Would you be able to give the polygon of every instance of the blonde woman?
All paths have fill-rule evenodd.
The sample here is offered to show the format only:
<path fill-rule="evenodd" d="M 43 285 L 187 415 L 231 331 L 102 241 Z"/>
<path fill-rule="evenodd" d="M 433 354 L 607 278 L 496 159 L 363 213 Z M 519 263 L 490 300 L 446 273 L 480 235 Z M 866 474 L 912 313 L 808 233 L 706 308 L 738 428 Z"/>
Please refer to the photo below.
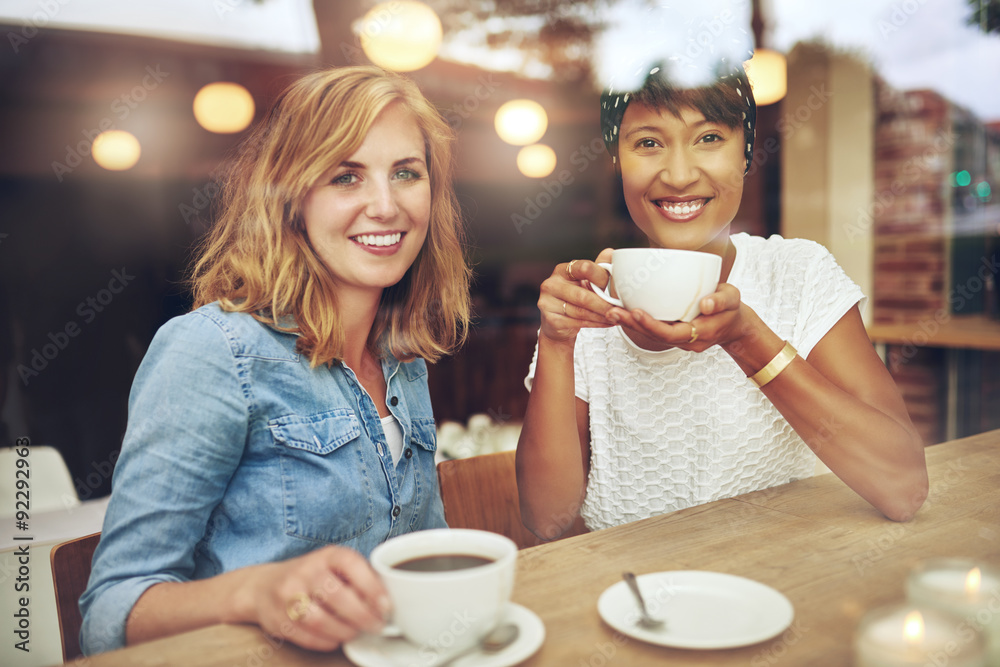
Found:
<path fill-rule="evenodd" d="M 452 135 L 446 123 L 409 80 L 370 66 L 314 72 L 291 85 L 243 147 L 225 186 L 219 221 L 201 248 L 192 274 L 196 310 L 168 322 L 156 335 L 135 378 L 129 404 L 129 423 L 114 475 L 114 488 L 88 588 L 81 600 L 83 650 L 90 654 L 218 623 L 255 623 L 269 633 L 310 649 L 331 650 L 363 630 L 380 629 L 388 604 L 384 589 L 365 558 L 378 543 L 404 532 L 445 526 L 434 468 L 435 431 L 424 366 L 460 345 L 467 331 L 469 271 L 463 257 L 458 211 L 450 181 Z"/>

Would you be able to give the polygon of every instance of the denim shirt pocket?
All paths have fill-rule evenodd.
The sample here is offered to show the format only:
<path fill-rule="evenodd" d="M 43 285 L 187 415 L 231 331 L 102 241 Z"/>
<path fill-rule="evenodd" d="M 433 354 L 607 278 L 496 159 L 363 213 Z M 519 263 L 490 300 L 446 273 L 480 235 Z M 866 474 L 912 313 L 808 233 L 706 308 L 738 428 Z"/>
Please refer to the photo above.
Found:
<path fill-rule="evenodd" d="M 364 455 L 361 425 L 353 410 L 345 407 L 309 416 L 289 415 L 270 420 L 268 425 L 274 439 L 280 463 L 285 533 L 291 536 L 328 544 L 339 544 L 356 538 L 371 528 L 374 522 L 374 506 L 371 483 Z"/>
<path fill-rule="evenodd" d="M 411 421 L 412 431 L 410 439 L 412 443 L 427 451 L 432 452 L 436 452 L 436 425 L 433 418 L 413 418 Z"/>

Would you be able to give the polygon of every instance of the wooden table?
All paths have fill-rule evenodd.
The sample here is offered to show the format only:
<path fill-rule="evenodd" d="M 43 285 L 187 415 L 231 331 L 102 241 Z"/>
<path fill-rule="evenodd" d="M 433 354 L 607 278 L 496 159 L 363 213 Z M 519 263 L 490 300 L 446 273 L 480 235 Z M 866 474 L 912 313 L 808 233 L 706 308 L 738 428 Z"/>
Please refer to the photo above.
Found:
<path fill-rule="evenodd" d="M 999 430 L 927 448 L 931 487 L 929 498 L 914 520 L 904 524 L 887 521 L 831 473 L 524 550 L 520 553 L 514 600 L 538 613 L 546 625 L 545 645 L 524 665 L 552 667 L 677 665 L 851 665 L 852 637 L 861 615 L 872 608 L 903 600 L 906 572 L 920 559 L 935 556 L 964 556 L 1000 564 L 1000 434 Z M 595 604 L 602 591 L 620 580 L 622 570 L 640 573 L 685 569 L 713 570 L 752 578 L 782 591 L 795 606 L 795 620 L 784 634 L 757 645 L 730 650 L 684 651 L 646 645 L 617 633 L 601 621 Z M 93 657 L 88 667 L 182 664 L 196 667 L 246 665 L 290 666 L 350 664 L 340 651 L 326 655 L 275 643 L 252 626 L 217 626 Z"/>
<path fill-rule="evenodd" d="M 959 378 L 963 351 L 1000 351 L 1000 321 L 981 315 L 955 315 L 945 314 L 938 318 L 928 316 L 916 322 L 885 324 L 875 323 L 867 327 L 869 337 L 884 362 L 888 362 L 886 345 L 896 345 L 901 347 L 900 353 L 907 359 L 916 348 L 925 347 L 944 348 L 946 365 L 945 437 L 950 440 L 959 436 Z"/>

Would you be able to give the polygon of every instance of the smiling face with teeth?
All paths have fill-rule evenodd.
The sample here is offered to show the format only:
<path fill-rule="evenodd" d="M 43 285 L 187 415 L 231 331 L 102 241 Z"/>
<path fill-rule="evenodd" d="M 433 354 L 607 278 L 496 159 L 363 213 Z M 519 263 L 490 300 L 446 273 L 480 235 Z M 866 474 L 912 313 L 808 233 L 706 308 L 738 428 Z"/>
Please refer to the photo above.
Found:
<path fill-rule="evenodd" d="M 624 197 L 632 219 L 647 237 L 653 247 L 699 250 L 724 256 L 729 244 L 729 226 L 738 210 L 742 194 L 745 163 L 743 130 L 740 126 L 730 127 L 723 123 L 707 121 L 701 112 L 691 107 L 681 107 L 679 116 L 634 102 L 626 109 L 620 130 L 619 151 Z"/>
<path fill-rule="evenodd" d="M 343 290 L 352 289 L 377 294 L 401 280 L 420 252 L 427 234 L 431 203 L 431 192 L 424 139 L 413 114 L 399 103 L 393 103 L 378 116 L 359 148 L 324 176 L 308 193 L 303 208 L 305 230 L 314 249 L 329 269 L 338 287 Z"/>

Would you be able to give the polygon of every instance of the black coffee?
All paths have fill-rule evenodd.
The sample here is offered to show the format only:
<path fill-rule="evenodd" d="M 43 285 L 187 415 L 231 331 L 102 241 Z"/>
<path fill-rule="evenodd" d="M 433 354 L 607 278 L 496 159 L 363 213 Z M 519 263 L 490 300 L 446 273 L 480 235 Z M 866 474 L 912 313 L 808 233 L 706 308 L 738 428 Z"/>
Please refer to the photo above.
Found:
<path fill-rule="evenodd" d="M 410 571 L 431 572 L 447 571 L 467 569 L 484 565 L 494 562 L 494 559 L 479 556 L 458 554 L 442 554 L 415 558 L 395 564 L 393 568 Z"/>

